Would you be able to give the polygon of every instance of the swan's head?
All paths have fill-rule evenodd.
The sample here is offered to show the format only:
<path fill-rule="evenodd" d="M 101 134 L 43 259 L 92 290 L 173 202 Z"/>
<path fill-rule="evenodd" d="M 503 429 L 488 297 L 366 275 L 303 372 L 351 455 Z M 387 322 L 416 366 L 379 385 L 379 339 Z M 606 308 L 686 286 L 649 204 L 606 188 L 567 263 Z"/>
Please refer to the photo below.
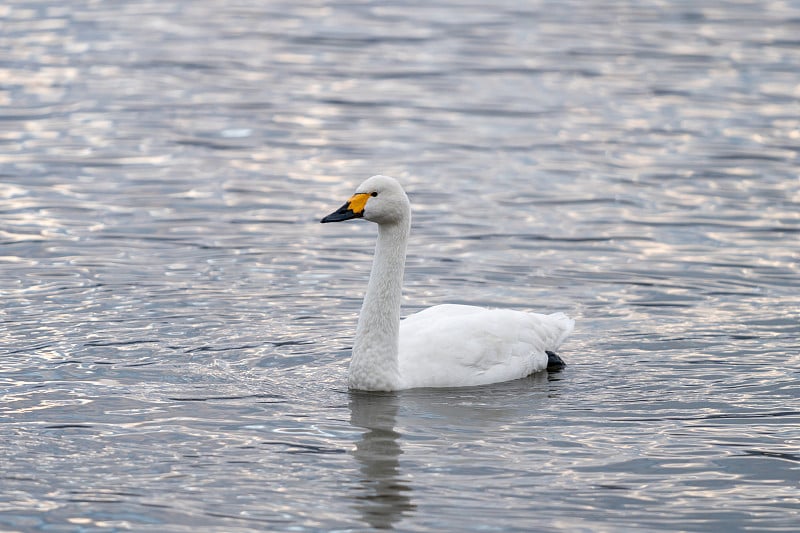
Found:
<path fill-rule="evenodd" d="M 393 178 L 387 176 L 377 175 L 369 178 L 361 184 L 351 198 L 340 208 L 322 219 L 322 223 L 343 221 L 355 218 L 362 218 L 380 224 L 389 224 L 408 220 L 410 210 L 409 201 L 400 184 Z"/>

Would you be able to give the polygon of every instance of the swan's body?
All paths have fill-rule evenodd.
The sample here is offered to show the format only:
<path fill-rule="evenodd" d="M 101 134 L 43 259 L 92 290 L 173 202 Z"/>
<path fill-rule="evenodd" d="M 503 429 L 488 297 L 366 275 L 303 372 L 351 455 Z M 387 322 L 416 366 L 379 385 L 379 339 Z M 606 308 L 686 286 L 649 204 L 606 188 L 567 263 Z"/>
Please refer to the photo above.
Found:
<path fill-rule="evenodd" d="M 385 176 L 373 176 L 360 185 L 356 192 L 342 208 L 324 218 L 321 222 L 333 222 L 363 217 L 378 224 L 378 237 L 372 271 L 359 318 L 350 365 L 348 383 L 351 389 L 387 391 L 421 387 L 450 387 L 480 385 L 520 378 L 547 368 L 549 352 L 555 351 L 572 330 L 574 322 L 562 313 L 545 315 L 509 310 L 460 305 L 440 305 L 429 308 L 400 320 L 400 306 L 407 240 L 410 227 L 410 206 L 407 196 L 397 181 Z"/>

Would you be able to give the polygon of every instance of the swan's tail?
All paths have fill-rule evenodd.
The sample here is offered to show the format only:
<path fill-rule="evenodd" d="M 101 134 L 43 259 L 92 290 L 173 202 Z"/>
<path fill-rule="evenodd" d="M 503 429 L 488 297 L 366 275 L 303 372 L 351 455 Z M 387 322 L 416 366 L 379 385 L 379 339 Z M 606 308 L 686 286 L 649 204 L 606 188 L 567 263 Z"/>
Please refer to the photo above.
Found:
<path fill-rule="evenodd" d="M 560 312 L 548 315 L 556 329 L 556 330 L 552 345 L 550 349 L 554 351 L 560 347 L 560 346 L 573 330 L 575 321 L 567 316 L 566 314 Z"/>
<path fill-rule="evenodd" d="M 555 313 L 547 316 L 549 317 L 554 328 L 554 335 L 550 349 L 544 350 L 548 357 L 547 370 L 552 372 L 560 370 L 567 365 L 555 351 L 563 342 L 572 331 L 574 327 L 574 320 L 570 318 L 564 313 Z"/>

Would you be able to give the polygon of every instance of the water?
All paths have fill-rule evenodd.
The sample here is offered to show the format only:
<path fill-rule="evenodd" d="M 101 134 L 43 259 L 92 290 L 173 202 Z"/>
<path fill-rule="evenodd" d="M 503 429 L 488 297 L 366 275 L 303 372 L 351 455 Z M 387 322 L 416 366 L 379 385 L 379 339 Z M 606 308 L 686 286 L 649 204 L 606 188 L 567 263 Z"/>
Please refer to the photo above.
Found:
<path fill-rule="evenodd" d="M 399 2 L 11 1 L 0 7 L 0 247 L 2 304 L 0 332 L 0 529 L 11 531 L 318 531 L 390 528 L 407 531 L 793 531 L 800 517 L 800 266 L 800 40 L 800 5 L 796 2 Z M 363 178 L 379 172 L 402 180 L 415 207 L 406 280 L 405 313 L 445 301 L 569 313 L 578 320 L 576 332 L 562 349 L 566 370 L 487 387 L 378 394 L 349 393 L 345 386 L 348 352 L 370 265 L 375 228 L 363 221 L 321 226 L 317 220 L 340 205 Z"/>

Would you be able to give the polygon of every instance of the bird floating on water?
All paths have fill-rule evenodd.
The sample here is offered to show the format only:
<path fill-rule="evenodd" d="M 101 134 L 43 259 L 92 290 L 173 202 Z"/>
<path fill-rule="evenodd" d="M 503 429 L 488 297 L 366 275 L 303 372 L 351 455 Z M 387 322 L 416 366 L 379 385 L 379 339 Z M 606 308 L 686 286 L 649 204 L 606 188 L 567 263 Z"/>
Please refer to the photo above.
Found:
<path fill-rule="evenodd" d="M 563 367 L 565 363 L 554 353 L 573 329 L 574 321 L 563 313 L 539 314 L 512 310 L 449 304 L 434 306 L 400 320 L 402 284 L 411 218 L 410 202 L 401 185 L 391 177 L 376 175 L 367 179 L 341 208 L 322 219 L 323 223 L 362 218 L 378 224 L 378 236 L 371 273 L 359 317 L 349 369 L 348 384 L 351 389 L 378 391 L 389 391 L 423 387 L 454 387 L 482 385 L 521 378 L 536 372 Z"/>

